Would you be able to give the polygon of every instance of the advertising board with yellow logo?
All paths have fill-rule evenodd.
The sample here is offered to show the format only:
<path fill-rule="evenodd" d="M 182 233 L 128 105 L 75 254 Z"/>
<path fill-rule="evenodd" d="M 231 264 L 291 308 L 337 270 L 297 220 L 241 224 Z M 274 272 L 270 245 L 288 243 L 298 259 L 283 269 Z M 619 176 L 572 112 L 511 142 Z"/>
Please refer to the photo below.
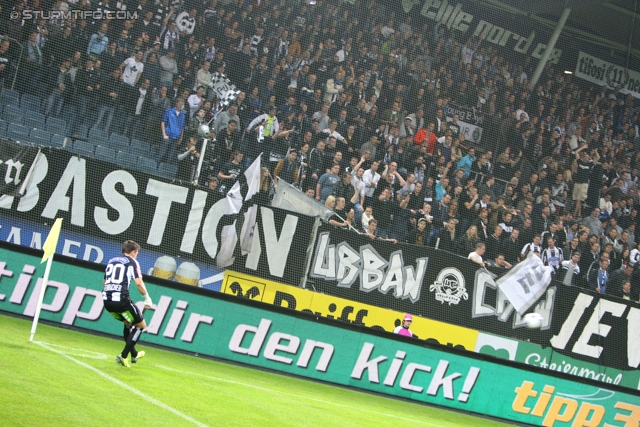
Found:
<path fill-rule="evenodd" d="M 234 296 L 260 301 L 274 305 L 314 314 L 318 316 L 335 319 L 354 324 L 391 332 L 399 325 L 405 313 L 377 307 L 292 286 L 280 284 L 272 281 L 226 270 L 222 286 L 223 292 Z M 417 338 L 433 343 L 437 343 L 470 351 L 474 350 L 478 335 L 477 331 L 454 325 L 425 318 L 414 315 L 411 330 Z"/>

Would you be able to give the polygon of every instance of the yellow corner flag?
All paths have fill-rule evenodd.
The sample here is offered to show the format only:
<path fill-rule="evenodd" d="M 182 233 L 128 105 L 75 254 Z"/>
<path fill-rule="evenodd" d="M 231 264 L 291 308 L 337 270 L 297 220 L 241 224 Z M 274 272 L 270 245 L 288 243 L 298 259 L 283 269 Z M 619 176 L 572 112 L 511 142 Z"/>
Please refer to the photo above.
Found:
<path fill-rule="evenodd" d="M 55 252 L 57 245 L 61 229 L 62 222 L 62 218 L 57 218 L 54 223 L 46 240 L 43 247 L 44 254 L 41 263 L 43 263 L 49 259 Z"/>

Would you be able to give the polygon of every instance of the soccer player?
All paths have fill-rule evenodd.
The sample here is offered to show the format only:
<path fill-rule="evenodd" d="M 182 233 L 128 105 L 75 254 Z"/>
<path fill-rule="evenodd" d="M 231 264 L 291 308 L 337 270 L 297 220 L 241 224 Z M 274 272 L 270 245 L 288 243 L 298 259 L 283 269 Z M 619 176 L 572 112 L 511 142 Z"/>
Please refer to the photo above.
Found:
<path fill-rule="evenodd" d="M 140 266 L 136 259 L 140 249 L 140 245 L 129 239 L 122 245 L 122 252 L 123 256 L 110 259 L 105 270 L 103 297 L 104 307 L 114 318 L 124 323 L 123 336 L 126 344 L 121 354 L 116 357 L 116 361 L 126 367 L 130 367 L 128 357 L 131 352 L 131 363 L 135 363 L 145 355 L 144 351 L 136 351 L 135 346 L 139 339 L 141 334 L 146 327 L 146 323 L 139 309 L 130 298 L 129 288 L 132 278 L 144 299 L 145 310 L 152 307 L 152 301 L 143 282 Z"/>

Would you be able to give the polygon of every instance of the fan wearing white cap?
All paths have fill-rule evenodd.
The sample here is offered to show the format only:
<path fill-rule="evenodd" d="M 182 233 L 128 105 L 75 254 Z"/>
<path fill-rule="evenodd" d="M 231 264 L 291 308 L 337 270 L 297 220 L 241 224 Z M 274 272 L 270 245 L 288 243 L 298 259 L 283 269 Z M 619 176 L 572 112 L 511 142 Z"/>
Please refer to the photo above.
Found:
<path fill-rule="evenodd" d="M 414 336 L 413 335 L 412 331 L 409 329 L 411 325 L 412 321 L 412 315 L 410 314 L 406 314 L 403 319 L 402 324 L 394 329 L 393 333 L 410 337 Z"/>

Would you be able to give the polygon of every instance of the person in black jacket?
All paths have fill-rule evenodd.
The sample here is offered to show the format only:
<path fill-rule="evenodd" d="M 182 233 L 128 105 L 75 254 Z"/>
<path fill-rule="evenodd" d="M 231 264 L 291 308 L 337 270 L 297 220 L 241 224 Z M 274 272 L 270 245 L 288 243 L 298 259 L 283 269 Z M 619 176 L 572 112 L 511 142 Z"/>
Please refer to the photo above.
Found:
<path fill-rule="evenodd" d="M 325 172 L 324 167 L 324 160 L 325 154 L 324 152 L 325 144 L 324 140 L 318 140 L 316 147 L 312 149 L 309 153 L 309 158 L 308 162 L 309 166 L 307 176 L 305 180 L 305 188 L 315 188 L 318 180 Z"/>
<path fill-rule="evenodd" d="M 444 250 L 456 254 L 457 252 L 457 242 L 459 238 L 457 231 L 457 221 L 454 219 L 450 219 L 446 224 L 446 225 L 438 235 L 439 241 L 438 249 Z"/>
<path fill-rule="evenodd" d="M 99 129 L 104 118 L 105 121 L 103 130 L 108 133 L 115 113 L 116 108 L 122 101 L 123 103 L 124 84 L 121 79 L 121 70 L 116 67 L 101 85 L 99 92 L 101 105 L 98 111 L 98 117 L 93 127 Z"/>
<path fill-rule="evenodd" d="M 408 243 L 421 246 L 426 246 L 428 239 L 431 226 L 430 222 L 425 218 L 420 218 L 417 223 L 417 227 L 413 230 L 408 233 L 405 239 L 405 242 Z"/>
<path fill-rule="evenodd" d="M 151 107 L 151 98 L 150 79 L 146 78 L 141 78 L 138 87 L 128 90 L 128 99 L 126 99 L 123 111 L 125 112 L 124 122 L 125 124 L 123 134 L 131 138 L 142 139 L 144 136 L 145 126 Z"/>
<path fill-rule="evenodd" d="M 486 249 L 485 256 L 487 260 L 494 261 L 499 253 L 503 253 L 502 244 L 502 236 L 503 230 L 500 225 L 496 225 L 494 229 L 494 233 L 488 237 L 485 243 L 486 245 Z"/>
<path fill-rule="evenodd" d="M 60 64 L 54 84 L 53 82 L 51 93 L 46 101 L 45 116 L 51 116 L 58 117 L 60 116 L 63 105 L 69 101 L 73 91 L 71 78 L 70 75 L 70 66 L 71 62 L 69 58 L 66 58 L 59 62 Z"/>
<path fill-rule="evenodd" d="M 101 82 L 100 72 L 94 68 L 94 60 L 88 57 L 85 62 L 85 67 L 78 70 L 76 74 L 75 87 L 76 92 L 74 100 L 78 114 L 76 114 L 72 124 L 71 133 L 73 136 L 77 133 L 81 124 L 91 123 L 91 120 L 95 113 L 95 106 L 99 101 L 99 97 Z"/>

